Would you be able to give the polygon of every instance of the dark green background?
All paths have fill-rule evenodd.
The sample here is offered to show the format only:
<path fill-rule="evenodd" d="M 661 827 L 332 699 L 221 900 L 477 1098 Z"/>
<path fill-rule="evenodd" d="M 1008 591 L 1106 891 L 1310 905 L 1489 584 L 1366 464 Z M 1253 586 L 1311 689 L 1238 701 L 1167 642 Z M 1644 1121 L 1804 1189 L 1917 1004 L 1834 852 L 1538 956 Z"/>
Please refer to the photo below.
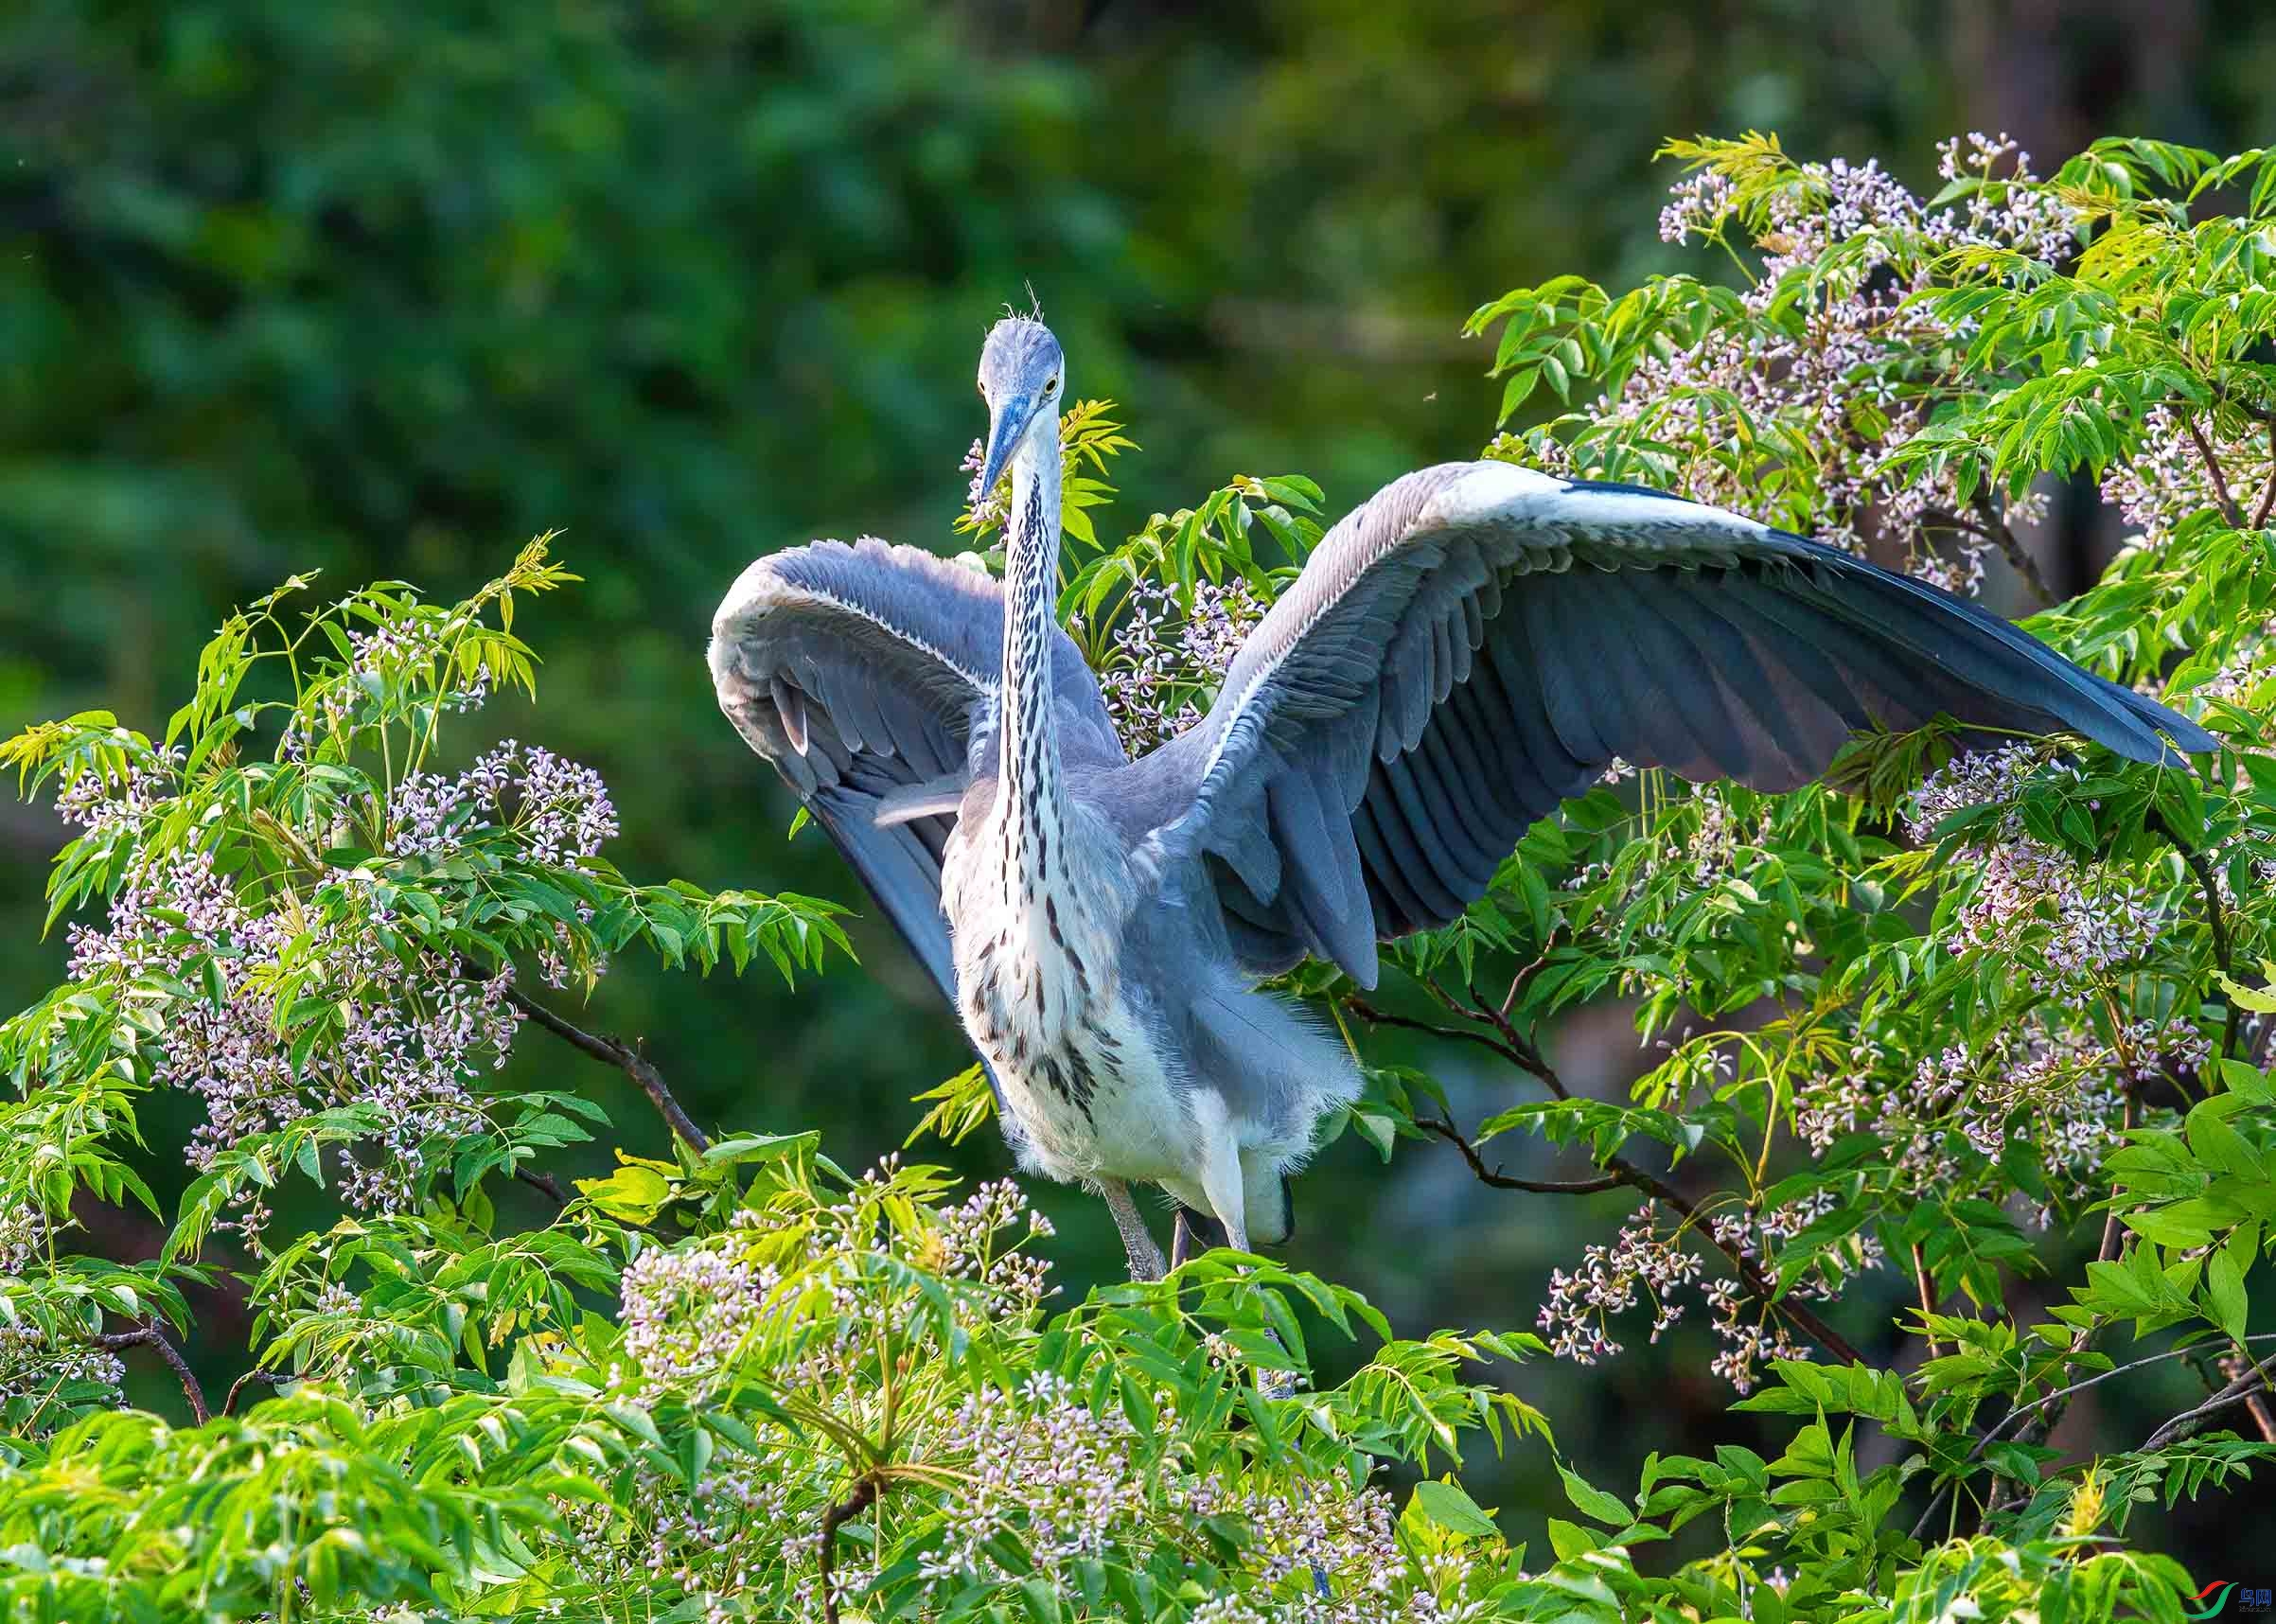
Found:
<path fill-rule="evenodd" d="M 1191 501 L 1235 472 L 1313 474 L 1338 511 L 1409 466 L 1473 452 L 1493 427 L 1484 349 L 1456 336 L 1464 314 L 1506 287 L 1573 270 L 1616 284 L 1684 261 L 1656 238 L 1662 136 L 1775 127 L 1796 153 L 1881 157 L 1915 185 L 1932 184 L 1932 141 L 1961 129 L 2015 130 L 2049 166 L 2097 132 L 2126 131 L 2232 149 L 2276 135 L 2276 20 L 2259 0 L 1702 5 L 1639 0 L 1404 8 L 1350 0 L 1244 6 L 534 0 L 393 7 L 190 0 L 165 6 L 20 0 L 0 9 L 0 729 L 99 703 L 153 731 L 183 695 L 196 645 L 228 606 L 314 564 L 336 588 L 388 574 L 451 594 L 489 575 L 525 535 L 557 525 L 585 587 L 528 609 L 519 627 L 547 659 L 539 709 L 498 702 L 460 737 L 535 736 L 602 769 L 625 816 L 615 858 L 636 876 L 856 895 L 819 837 L 784 843 L 789 804 L 715 713 L 700 657 L 712 607 L 744 561 L 816 533 L 945 543 L 981 415 L 969 380 L 984 325 L 1031 282 L 1069 351 L 1073 393 L 1114 397 L 1145 451 L 1121 463 L 1123 521 Z M 791 996 L 766 976 L 699 981 L 628 962 L 605 981 L 590 1019 L 641 1036 L 698 1121 L 750 1130 L 819 1125 L 849 1163 L 897 1146 L 915 1116 L 908 1096 L 966 1063 L 951 1022 L 882 927 L 856 924 L 865 962 Z M 1427 1147 L 1386 1168 L 1346 1140 L 1299 1183 L 1294 1259 L 1366 1290 L 1404 1327 L 1529 1324 L 1545 1271 L 1610 1234 L 1620 1209 L 1494 1194 Z M 1593 1372 L 1538 1364 L 1513 1377 L 1592 1475 L 1626 1489 L 1643 1454 L 1749 1436 L 1694 1329 Z M 37 942 L 41 871 L 62 832 L 44 810 L 0 808 L 0 999 L 26 1001 L 60 972 L 62 941 Z M 1103 1213 L 1075 1192 L 1047 1188 L 1064 1288 L 1075 1293 L 1120 1261 Z M 1638 1061 L 1624 1011 L 1604 1010 L 1558 1034 L 1568 1078 L 1610 1088 Z M 517 1066 L 579 1081 L 619 1106 L 635 1148 L 661 1148 L 662 1131 L 628 1089 L 533 1033 Z M 1382 1056 L 1429 1061 L 1468 1115 L 1521 1096 L 1515 1076 L 1385 1044 Z M 1500 1497 L 1535 1541 L 1555 1483 L 1535 1448 L 1515 1459 Z M 192 1349 L 212 1374 L 235 1371 L 244 1325 L 217 1298 Z M 2245 1521 L 2173 1532 L 2174 1549 L 2221 1571 Z M 153 1236 L 90 1213 L 114 1250 L 147 1251 Z M 2177 1366 L 2141 1403 L 2180 1408 L 2193 1389 Z M 959 1154 L 974 1173 L 1003 1166 L 993 1139 Z"/>

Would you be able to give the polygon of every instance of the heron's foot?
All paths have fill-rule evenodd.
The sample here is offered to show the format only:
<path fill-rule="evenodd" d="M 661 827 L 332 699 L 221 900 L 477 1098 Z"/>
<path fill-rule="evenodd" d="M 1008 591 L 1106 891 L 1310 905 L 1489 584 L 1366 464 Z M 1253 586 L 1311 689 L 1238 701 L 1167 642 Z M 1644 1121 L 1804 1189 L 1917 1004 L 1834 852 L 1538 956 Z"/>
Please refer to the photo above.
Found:
<path fill-rule="evenodd" d="M 1212 1247 L 1228 1244 L 1222 1226 L 1214 1219 L 1180 1205 L 1176 1209 L 1170 1263 L 1174 1269 Z"/>

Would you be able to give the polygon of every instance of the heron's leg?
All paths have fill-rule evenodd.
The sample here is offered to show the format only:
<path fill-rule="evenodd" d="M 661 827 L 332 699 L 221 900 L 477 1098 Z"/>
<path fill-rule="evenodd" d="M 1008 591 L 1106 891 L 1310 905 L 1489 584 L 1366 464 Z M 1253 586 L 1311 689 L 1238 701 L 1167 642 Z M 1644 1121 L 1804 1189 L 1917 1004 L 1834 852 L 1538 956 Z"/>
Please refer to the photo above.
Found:
<path fill-rule="evenodd" d="M 1226 1244 L 1235 1251 L 1249 1251 L 1245 1216 L 1244 1175 L 1237 1143 L 1229 1130 L 1211 1135 L 1201 1172 L 1202 1190 L 1214 1215 L 1225 1229 Z"/>
<path fill-rule="evenodd" d="M 1204 1192 L 1225 1229 L 1228 1247 L 1241 1252 L 1250 1251 L 1245 1221 L 1244 1176 L 1237 1142 L 1229 1132 L 1216 1136 L 1202 1173 Z M 1293 1371 L 1259 1372 L 1259 1387 L 1264 1398 L 1285 1399 L 1296 1391 L 1297 1378 Z M 1324 1577 L 1315 1570 L 1315 1582 L 1324 1582 Z M 1279 1339 L 1268 1331 L 1276 1344 Z"/>
<path fill-rule="evenodd" d="M 1126 1249 L 1131 1278 L 1134 1281 L 1156 1280 L 1167 1273 L 1163 1256 L 1136 1204 L 1127 1184 L 1121 1180 L 1102 1178 L 1093 1181 L 1114 1218 Z"/>

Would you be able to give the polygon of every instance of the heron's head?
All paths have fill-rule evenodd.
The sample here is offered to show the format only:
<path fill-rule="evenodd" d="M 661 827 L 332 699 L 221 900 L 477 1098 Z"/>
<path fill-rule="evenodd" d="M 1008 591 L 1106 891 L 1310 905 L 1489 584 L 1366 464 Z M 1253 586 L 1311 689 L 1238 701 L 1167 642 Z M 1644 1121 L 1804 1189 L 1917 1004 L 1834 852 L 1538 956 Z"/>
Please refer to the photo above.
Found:
<path fill-rule="evenodd" d="M 997 322 L 984 342 L 977 383 L 992 415 L 983 462 L 981 491 L 992 491 L 1028 435 L 1046 421 L 1055 423 L 1065 382 L 1065 359 L 1058 340 L 1040 321 L 1014 315 Z"/>

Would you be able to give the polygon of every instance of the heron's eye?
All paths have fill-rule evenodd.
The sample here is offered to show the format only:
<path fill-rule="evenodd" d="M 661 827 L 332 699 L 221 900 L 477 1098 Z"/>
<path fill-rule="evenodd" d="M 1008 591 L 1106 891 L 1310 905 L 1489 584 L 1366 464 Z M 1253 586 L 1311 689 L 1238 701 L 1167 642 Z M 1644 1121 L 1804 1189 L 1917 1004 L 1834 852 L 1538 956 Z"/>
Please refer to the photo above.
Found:
<path fill-rule="evenodd" d="M 1047 380 L 1045 388 L 1047 393 L 1055 393 L 1059 385 L 1059 379 L 1055 375 Z"/>

